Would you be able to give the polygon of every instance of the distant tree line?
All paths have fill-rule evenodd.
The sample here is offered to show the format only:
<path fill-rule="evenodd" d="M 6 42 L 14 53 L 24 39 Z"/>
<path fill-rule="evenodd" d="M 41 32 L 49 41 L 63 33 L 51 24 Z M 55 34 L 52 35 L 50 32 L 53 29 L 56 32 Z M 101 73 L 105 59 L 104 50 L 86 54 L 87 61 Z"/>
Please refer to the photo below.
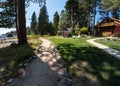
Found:
<path fill-rule="evenodd" d="M 88 31 L 91 32 L 93 31 L 95 26 L 96 20 L 96 15 L 98 12 L 101 16 L 100 20 L 106 17 L 112 17 L 118 19 L 120 19 L 120 1 L 118 0 L 67 0 L 65 5 L 65 9 L 61 11 L 60 16 L 57 11 L 56 13 L 55 11 L 53 22 L 51 22 L 49 21 L 49 17 L 47 13 L 46 4 L 46 0 L 0 0 L 0 27 L 11 28 L 11 27 L 15 27 L 17 32 L 18 42 L 19 45 L 23 45 L 27 43 L 26 30 L 25 10 L 25 7 L 29 6 L 30 2 L 39 3 L 39 5 L 43 7 L 41 7 L 38 19 L 37 18 L 34 12 L 32 16 L 31 29 L 34 34 L 46 35 L 45 34 L 53 35 L 60 34 L 61 34 L 62 31 L 68 29 L 71 31 L 71 34 L 76 34 L 80 29 L 84 27 L 88 28 Z"/>
<path fill-rule="evenodd" d="M 42 35 L 47 35 L 45 34 L 50 35 L 55 35 L 57 32 L 58 26 L 59 16 L 58 12 L 55 12 L 53 22 L 53 24 L 50 20 L 49 22 L 49 17 L 47 13 L 47 10 L 46 5 L 43 5 L 40 10 L 40 12 L 38 18 L 38 20 L 34 11 L 31 18 L 31 33 Z"/>
<path fill-rule="evenodd" d="M 37 20 L 35 12 L 33 12 L 31 19 L 31 29 L 32 33 L 42 35 L 47 35 L 45 34 L 54 35 L 55 33 L 55 32 L 53 28 L 52 22 L 49 22 L 49 17 L 47 13 L 47 10 L 46 5 L 43 5 L 40 10 L 40 11 L 39 15 L 38 20 Z"/>

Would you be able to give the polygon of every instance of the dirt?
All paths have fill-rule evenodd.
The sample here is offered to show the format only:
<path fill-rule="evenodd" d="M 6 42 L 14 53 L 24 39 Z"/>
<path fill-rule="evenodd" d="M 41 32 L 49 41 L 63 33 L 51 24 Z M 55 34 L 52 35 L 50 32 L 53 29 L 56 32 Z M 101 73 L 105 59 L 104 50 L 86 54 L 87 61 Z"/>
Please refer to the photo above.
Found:
<path fill-rule="evenodd" d="M 29 64 L 28 65 L 26 68 L 25 70 L 24 68 L 24 73 L 11 84 L 11 86 L 59 86 L 59 77 L 62 76 L 58 73 L 58 69 L 60 69 L 55 65 L 57 60 L 55 59 L 57 58 L 53 57 L 55 56 L 46 50 L 50 49 L 51 45 L 52 45 L 51 42 L 45 39 L 41 38 L 40 40 L 44 41 L 43 42 L 41 45 L 42 49 L 40 47 L 39 49 L 39 53 L 38 50 L 36 53 L 38 57 L 38 58 L 34 60 Z M 40 52 L 41 50 L 43 51 L 41 52 Z"/>

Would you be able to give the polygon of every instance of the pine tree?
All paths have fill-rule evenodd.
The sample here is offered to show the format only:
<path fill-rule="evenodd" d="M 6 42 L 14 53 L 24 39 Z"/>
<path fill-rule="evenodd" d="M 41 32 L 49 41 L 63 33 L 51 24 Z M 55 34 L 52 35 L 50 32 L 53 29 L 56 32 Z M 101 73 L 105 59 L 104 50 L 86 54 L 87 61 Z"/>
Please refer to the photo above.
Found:
<path fill-rule="evenodd" d="M 38 33 L 37 29 L 36 25 L 37 27 L 37 18 L 35 12 L 33 12 L 31 19 L 31 29 L 34 34 L 37 34 Z"/>
<path fill-rule="evenodd" d="M 55 33 L 57 33 L 58 28 L 59 16 L 58 12 L 56 11 L 54 15 L 53 22 L 53 26 L 55 30 Z"/>
<path fill-rule="evenodd" d="M 26 24 L 25 20 L 26 22 L 25 17 L 25 1 L 29 3 L 29 2 L 33 2 L 41 4 L 43 1 L 45 2 L 46 0 L 2 0 L 4 1 L 0 1 L 0 9 L 2 5 L 7 2 L 14 2 L 15 3 L 15 7 L 16 11 L 15 11 L 17 15 L 13 17 L 17 18 L 15 19 L 16 25 L 17 35 L 18 39 L 18 43 L 19 45 L 23 45 L 27 43 L 26 30 Z M 5 14 L 0 12 L 0 16 L 3 15 Z M 5 7 L 7 7 L 6 5 Z M 1 18 L 0 20 L 1 22 Z M 3 20 L 2 22 L 4 22 Z"/>
<path fill-rule="evenodd" d="M 45 5 L 40 9 L 40 11 L 38 19 L 38 26 L 39 34 L 42 35 L 47 34 L 48 31 L 46 30 L 48 29 L 47 26 L 49 22 L 48 14 L 47 13 L 47 9 Z"/>
<path fill-rule="evenodd" d="M 106 11 L 108 15 L 111 13 L 113 18 L 119 19 L 120 17 L 120 1 L 118 0 L 113 0 L 115 1 L 111 0 L 101 0 L 101 8 L 104 9 L 105 13 Z"/>
<path fill-rule="evenodd" d="M 8 2 L 4 2 L 4 3 L 0 5 L 0 7 L 2 10 L 0 13 L 0 18 L 1 16 L 0 21 L 0 27 L 7 28 L 15 27 L 15 17 L 16 13 L 15 6 L 15 2 L 13 1 L 14 2 L 6 1 Z"/>
<path fill-rule="evenodd" d="M 66 25 L 66 21 L 65 23 L 66 19 L 65 15 L 66 15 L 64 10 L 62 10 L 61 13 L 58 25 L 59 31 L 61 31 L 67 27 Z"/>
<path fill-rule="evenodd" d="M 87 27 L 87 25 L 90 19 L 90 15 L 92 12 L 91 13 L 92 9 L 92 5 L 91 2 L 92 4 L 91 0 L 83 0 L 79 1 L 79 10 L 78 8 L 79 12 L 79 16 L 78 14 L 79 18 L 78 17 L 79 22 L 78 20 L 80 28 L 85 27 Z"/>
<path fill-rule="evenodd" d="M 68 0 L 66 3 L 65 7 L 68 12 L 70 14 L 71 24 L 71 28 L 73 29 L 73 33 L 74 31 L 75 33 L 74 26 L 77 22 L 78 18 L 78 10 L 79 12 L 78 7 L 79 3 L 78 0 Z"/>

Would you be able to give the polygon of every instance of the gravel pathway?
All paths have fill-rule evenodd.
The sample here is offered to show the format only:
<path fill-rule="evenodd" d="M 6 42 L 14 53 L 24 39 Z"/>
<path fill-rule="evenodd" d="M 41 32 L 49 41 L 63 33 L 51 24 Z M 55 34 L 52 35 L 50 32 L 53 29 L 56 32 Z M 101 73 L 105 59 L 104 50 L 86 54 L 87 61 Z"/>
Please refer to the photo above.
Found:
<path fill-rule="evenodd" d="M 57 50 L 53 44 L 48 40 L 43 38 L 41 38 L 39 39 L 43 41 L 43 42 L 39 48 L 39 49 L 35 51 L 35 52 L 38 57 L 38 58 L 34 60 L 29 64 L 28 65 L 26 68 L 27 69 L 23 69 L 21 70 L 25 73 L 21 73 L 23 74 L 10 85 L 14 86 L 72 86 L 70 85 L 71 81 L 68 77 L 68 75 L 67 71 L 64 67 L 64 62 L 62 61 L 60 56 Z"/>
<path fill-rule="evenodd" d="M 113 56 L 117 58 L 119 61 L 120 59 L 120 52 L 114 49 L 110 48 L 109 47 L 99 43 L 95 42 L 95 40 L 100 39 L 104 39 L 102 38 L 94 38 L 96 39 L 91 39 L 87 40 L 87 42 L 92 44 L 101 49 Z"/>

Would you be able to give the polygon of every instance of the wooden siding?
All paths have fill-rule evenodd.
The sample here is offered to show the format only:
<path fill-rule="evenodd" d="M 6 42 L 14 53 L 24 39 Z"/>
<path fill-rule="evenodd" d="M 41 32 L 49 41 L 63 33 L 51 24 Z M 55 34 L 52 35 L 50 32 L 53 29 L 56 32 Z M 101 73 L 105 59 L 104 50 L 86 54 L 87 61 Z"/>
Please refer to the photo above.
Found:
<path fill-rule="evenodd" d="M 104 27 L 113 26 L 115 24 L 112 22 L 110 23 L 103 23 L 97 26 L 100 27 Z"/>
<path fill-rule="evenodd" d="M 99 36 L 99 34 L 102 36 L 116 36 L 120 37 L 120 20 L 112 18 L 106 17 L 108 18 L 103 19 L 100 23 L 96 25 L 96 29 L 97 28 L 99 29 L 97 31 L 99 32 L 97 32 Z"/>

